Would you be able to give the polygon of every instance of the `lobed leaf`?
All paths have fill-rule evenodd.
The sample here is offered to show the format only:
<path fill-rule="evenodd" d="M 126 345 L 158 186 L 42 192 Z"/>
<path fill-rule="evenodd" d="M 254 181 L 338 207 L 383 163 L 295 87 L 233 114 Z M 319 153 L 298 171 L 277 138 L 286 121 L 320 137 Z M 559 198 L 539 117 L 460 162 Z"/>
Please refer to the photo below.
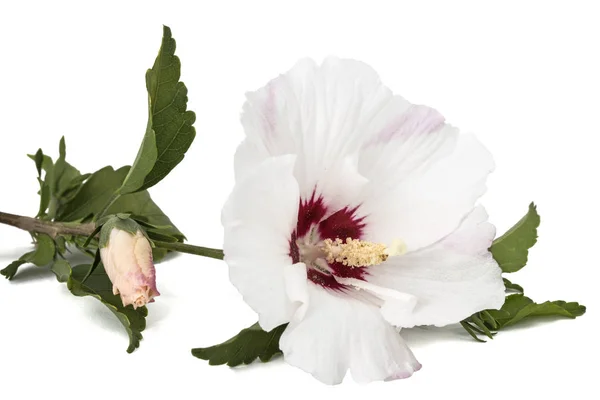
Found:
<path fill-rule="evenodd" d="M 170 28 L 164 25 L 162 43 L 157 57 L 152 68 L 146 72 L 146 83 L 149 99 L 149 112 L 145 136 L 132 167 L 118 192 L 122 194 L 134 193 L 152 187 L 166 176 L 177 165 L 181 162 L 195 137 L 195 129 L 192 125 L 195 121 L 195 114 L 187 109 L 187 89 L 184 83 L 179 81 L 181 65 L 179 59 L 175 54 L 176 44 L 172 36 Z"/>
<path fill-rule="evenodd" d="M 583 315 L 586 311 L 586 307 L 576 302 L 549 301 L 539 304 L 522 294 L 512 294 L 506 297 L 506 301 L 500 310 L 485 310 L 474 314 L 470 317 L 462 321 L 461 324 L 473 338 L 479 341 L 483 341 L 477 335 L 485 335 L 491 338 L 493 334 L 502 329 L 516 324 L 522 321 L 533 317 L 548 316 L 574 318 Z"/>
<path fill-rule="evenodd" d="M 243 364 L 249 364 L 258 358 L 263 362 L 268 362 L 276 355 L 280 354 L 279 344 L 279 340 L 287 325 L 285 324 L 279 326 L 269 332 L 264 332 L 257 322 L 254 325 L 241 331 L 235 336 L 223 343 L 206 348 L 198 348 L 192 349 L 192 355 L 203 360 L 208 360 L 210 365 L 220 365 L 227 364 L 228 366 L 233 367 Z"/>
<path fill-rule="evenodd" d="M 511 315 L 497 320 L 502 328 L 513 325 L 527 318 L 538 316 L 558 316 L 562 317 L 575 318 L 582 315 L 586 312 L 586 307 L 576 302 L 553 301 L 549 301 L 539 304 L 522 294 L 512 294 L 506 298 L 505 302 L 501 309 Z"/>

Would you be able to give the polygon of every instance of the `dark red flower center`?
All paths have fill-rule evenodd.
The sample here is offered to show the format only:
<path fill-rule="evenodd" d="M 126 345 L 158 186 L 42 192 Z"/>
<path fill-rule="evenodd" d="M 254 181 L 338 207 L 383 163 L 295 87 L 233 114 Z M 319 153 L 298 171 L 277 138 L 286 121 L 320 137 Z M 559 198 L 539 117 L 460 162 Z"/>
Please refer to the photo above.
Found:
<path fill-rule="evenodd" d="M 335 278 L 352 278 L 364 280 L 367 273 L 366 267 L 356 266 L 350 267 L 339 262 L 327 262 L 324 255 L 320 251 L 323 240 L 328 239 L 334 240 L 338 238 L 346 241 L 346 238 L 361 239 L 365 225 L 363 221 L 364 217 L 357 217 L 356 212 L 358 208 L 345 207 L 341 209 L 334 210 L 329 207 L 321 196 L 316 196 L 314 191 L 310 199 L 301 199 L 298 212 L 297 226 L 290 239 L 290 250 L 289 254 L 294 263 L 303 262 L 308 266 L 307 274 L 309 280 L 326 288 L 334 290 L 344 290 L 348 287 L 338 282 Z"/>

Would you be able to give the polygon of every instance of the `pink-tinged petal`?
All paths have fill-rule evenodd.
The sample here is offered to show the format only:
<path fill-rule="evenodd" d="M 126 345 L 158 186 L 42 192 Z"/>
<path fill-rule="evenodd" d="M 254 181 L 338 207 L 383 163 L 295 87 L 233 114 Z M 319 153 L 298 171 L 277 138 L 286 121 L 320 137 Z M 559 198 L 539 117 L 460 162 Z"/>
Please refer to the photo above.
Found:
<path fill-rule="evenodd" d="M 359 61 L 331 58 L 326 59 L 320 66 L 311 60 L 301 60 L 289 71 L 270 82 L 264 87 L 248 94 L 241 120 L 247 137 L 236 153 L 236 177 L 244 175 L 244 170 L 255 167 L 264 157 L 288 154 L 297 154 L 295 175 L 299 184 L 302 197 L 309 197 L 319 181 L 323 179 L 323 174 L 349 157 L 355 157 L 367 138 L 365 133 L 370 124 L 392 98 L 391 92 L 382 84 L 378 75 L 372 68 Z"/>
<path fill-rule="evenodd" d="M 488 175 L 494 168 L 493 160 L 489 152 L 471 135 L 457 135 L 457 131 L 446 125 L 442 130 L 430 135 L 432 141 L 428 146 L 424 144 L 409 157 L 411 166 L 398 167 L 392 159 L 385 159 L 378 164 L 379 177 L 373 176 L 370 184 L 365 191 L 365 198 L 359 210 L 365 217 L 365 240 L 387 243 L 391 240 L 400 239 L 406 244 L 409 251 L 429 246 L 454 231 L 465 217 L 473 208 L 476 201 L 486 190 L 485 182 Z M 402 150 L 410 149 L 410 146 L 402 146 Z M 419 158 L 419 154 L 427 154 L 423 158 Z M 381 165 L 388 163 L 386 169 Z M 397 156 L 402 159 L 403 154 Z"/>
<path fill-rule="evenodd" d="M 414 139 L 425 136 L 437 131 L 443 127 L 445 120 L 443 116 L 436 110 L 430 107 L 422 105 L 410 105 L 402 98 L 396 96 L 393 101 L 390 101 L 385 109 L 372 124 L 371 129 L 376 131 L 367 144 L 366 147 L 373 145 L 383 144 L 387 144 L 392 141 L 401 140 L 405 145 L 410 138 Z M 382 125 L 380 128 L 378 124 Z"/>
<path fill-rule="evenodd" d="M 136 308 L 152 302 L 154 298 L 160 295 L 156 287 L 155 269 L 152 260 L 152 250 L 150 244 L 144 235 L 138 231 L 135 235 L 117 228 L 112 228 L 107 246 L 100 249 L 101 257 L 105 270 L 113 285 L 113 293 L 120 296 L 124 306 L 132 305 Z"/>
<path fill-rule="evenodd" d="M 300 295 L 292 299 L 301 305 L 280 339 L 280 346 L 287 362 L 304 370 L 326 384 L 340 384 L 349 369 L 356 382 L 363 383 L 395 377 L 408 377 L 421 366 L 395 329 L 382 319 L 377 307 L 347 295 L 325 290 L 314 284 L 304 280 L 306 290 L 296 289 Z"/>
<path fill-rule="evenodd" d="M 146 237 L 139 230 L 136 234 L 136 243 L 134 248 L 134 252 L 137 263 L 140 267 L 143 279 L 145 280 L 140 285 L 149 287 L 149 297 L 151 301 L 153 298 L 160 295 L 157 289 L 156 284 L 156 277 L 155 267 L 153 261 L 152 248 Z"/>
<path fill-rule="evenodd" d="M 297 184 L 292 174 L 295 160 L 294 156 L 288 155 L 268 159 L 246 174 L 236 185 L 225 205 L 222 214 L 222 221 L 224 228 L 224 248 L 225 260 L 228 264 L 231 282 L 237 287 L 244 299 L 259 315 L 259 323 L 263 329 L 270 330 L 288 321 L 296 308 L 288 299 L 284 285 L 283 267 L 292 264 L 289 241 L 296 224 L 299 202 L 299 193 Z"/>
<path fill-rule="evenodd" d="M 394 325 L 402 327 L 412 327 L 418 325 L 431 325 L 442 326 L 458 322 L 476 312 L 486 309 L 499 309 L 505 300 L 504 286 L 501 275 L 501 270 L 488 251 L 495 234 L 495 229 L 487 220 L 487 215 L 483 207 L 477 207 L 465 219 L 457 230 L 442 240 L 426 248 L 405 255 L 393 257 L 381 265 L 370 267 L 368 281 L 375 285 L 411 295 L 416 298 L 416 303 L 408 315 L 405 309 L 393 310 L 394 305 L 387 305 L 388 309 L 383 316 Z"/>

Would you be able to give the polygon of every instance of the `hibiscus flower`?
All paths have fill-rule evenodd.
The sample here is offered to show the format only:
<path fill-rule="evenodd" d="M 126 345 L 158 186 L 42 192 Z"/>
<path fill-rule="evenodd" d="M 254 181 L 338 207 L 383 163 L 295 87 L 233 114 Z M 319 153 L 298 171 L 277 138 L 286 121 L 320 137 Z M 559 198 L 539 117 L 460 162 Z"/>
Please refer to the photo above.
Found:
<path fill-rule="evenodd" d="M 358 383 L 409 377 L 422 367 L 399 334 L 399 329 L 423 325 L 442 326 L 455 323 L 480 310 L 500 307 L 505 299 L 500 269 L 488 250 L 496 233 L 483 208 L 474 204 L 484 192 L 486 177 L 494 168 L 492 157 L 472 135 L 461 134 L 432 108 L 411 104 L 385 87 L 374 70 L 361 62 L 329 58 L 320 65 L 311 60 L 301 60 L 291 70 L 248 95 L 241 118 L 246 134 L 235 155 L 236 184 L 222 212 L 225 260 L 229 267 L 230 278 L 250 307 L 258 313 L 260 326 L 267 331 L 289 322 L 279 342 L 285 360 L 329 384 L 341 383 L 348 370 Z"/>

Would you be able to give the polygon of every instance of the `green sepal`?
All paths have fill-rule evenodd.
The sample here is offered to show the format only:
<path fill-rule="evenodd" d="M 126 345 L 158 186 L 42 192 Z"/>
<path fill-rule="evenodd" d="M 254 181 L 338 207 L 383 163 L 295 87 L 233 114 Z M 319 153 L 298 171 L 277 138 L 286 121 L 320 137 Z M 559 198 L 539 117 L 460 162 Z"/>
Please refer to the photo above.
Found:
<path fill-rule="evenodd" d="M 118 214 L 109 217 L 102 225 L 100 232 L 99 244 L 99 248 L 103 248 L 109 245 L 110 234 L 114 228 L 130 233 L 131 235 L 135 235 L 139 231 L 145 234 L 144 230 L 140 226 L 137 222 L 130 218 L 128 214 Z"/>
<path fill-rule="evenodd" d="M 206 348 L 196 348 L 191 351 L 193 356 L 204 360 L 208 360 L 210 365 L 221 365 L 226 364 L 231 367 L 233 367 L 243 364 L 249 364 L 258 358 L 263 362 L 268 362 L 276 355 L 281 354 L 279 347 L 279 340 L 288 324 L 281 325 L 266 333 L 256 322 L 254 325 L 241 331 L 235 336 L 223 343 Z"/>
<path fill-rule="evenodd" d="M 86 239 L 82 246 L 83 248 L 88 247 L 91 242 L 101 230 L 103 225 L 105 221 L 101 223 L 99 222 L 98 222 L 94 230 Z"/>
<path fill-rule="evenodd" d="M 93 262 L 90 268 L 87 273 L 84 277 L 81 282 L 84 283 L 92 274 L 99 265 L 100 265 L 101 261 L 101 257 L 100 250 L 98 249 L 95 254 Z"/>

